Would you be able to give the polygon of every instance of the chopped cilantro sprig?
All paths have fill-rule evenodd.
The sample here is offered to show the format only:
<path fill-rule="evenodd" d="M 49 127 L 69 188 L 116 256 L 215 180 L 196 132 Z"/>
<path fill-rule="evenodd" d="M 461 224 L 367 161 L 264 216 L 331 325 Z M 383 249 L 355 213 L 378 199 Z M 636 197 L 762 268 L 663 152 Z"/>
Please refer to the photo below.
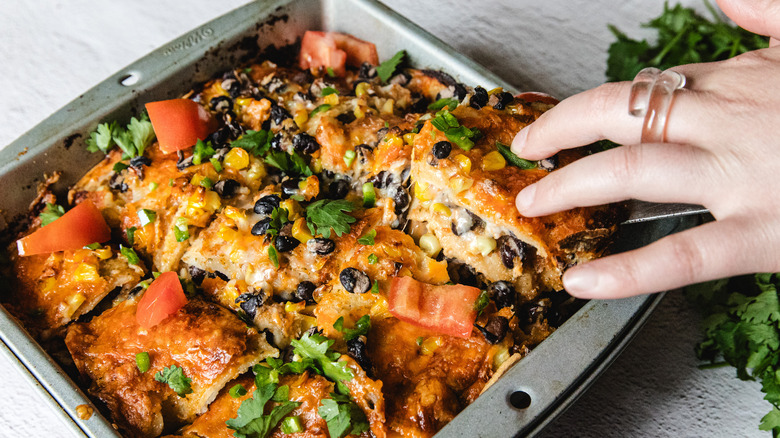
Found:
<path fill-rule="evenodd" d="M 182 368 L 175 365 L 170 366 L 172 367 L 167 367 L 155 374 L 154 379 L 159 382 L 166 384 L 180 397 L 184 398 L 188 394 L 192 393 L 193 391 L 191 387 L 191 379 L 185 376 Z"/>
<path fill-rule="evenodd" d="M 326 238 L 330 238 L 332 230 L 339 237 L 350 231 L 350 224 L 354 223 L 357 219 L 345 213 L 354 211 L 355 207 L 351 202 L 345 200 L 318 200 L 306 207 L 307 224 L 309 229 L 314 235 L 319 234 Z"/>
<path fill-rule="evenodd" d="M 115 146 L 119 147 L 123 154 L 123 159 L 127 159 L 142 156 L 147 146 L 150 145 L 155 138 L 155 133 L 146 113 L 142 113 L 140 118 L 132 117 L 127 127 L 123 128 L 118 125 L 116 121 L 99 124 L 94 132 L 92 132 L 86 142 L 88 152 L 101 152 L 106 154 Z"/>

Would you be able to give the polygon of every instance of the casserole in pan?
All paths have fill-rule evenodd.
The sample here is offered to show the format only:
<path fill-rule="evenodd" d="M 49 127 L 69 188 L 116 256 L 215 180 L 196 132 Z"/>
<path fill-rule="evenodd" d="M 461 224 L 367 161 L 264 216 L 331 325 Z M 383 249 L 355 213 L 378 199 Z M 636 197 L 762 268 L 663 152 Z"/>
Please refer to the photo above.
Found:
<path fill-rule="evenodd" d="M 39 175 L 42 170 L 53 169 L 62 169 L 66 171 L 65 182 L 70 184 L 84 169 L 69 169 L 67 164 L 52 162 L 50 167 L 41 166 L 40 162 L 45 156 L 41 146 L 45 145 L 49 147 L 49 156 L 55 158 L 59 155 L 64 162 L 65 152 L 56 148 L 64 143 L 58 143 L 58 139 L 46 138 L 46 122 L 41 126 L 11 146 L 9 153 L 13 153 L 13 147 L 22 147 L 26 144 L 39 144 L 40 146 L 31 148 L 27 155 L 23 155 L 17 162 L 7 166 L 4 170 L 9 174 L 16 173 L 17 177 L 24 174 L 28 176 L 27 180 L 17 178 L 17 184 L 19 180 L 29 181 L 31 175 Z M 437 53 L 425 52 L 426 47 L 436 47 L 435 42 L 421 38 L 417 41 L 413 38 L 408 38 L 386 51 L 390 52 L 397 48 L 404 47 L 409 51 L 413 63 L 417 59 L 424 60 L 425 66 L 438 67 L 444 66 L 446 70 L 458 74 L 459 79 L 471 83 L 478 83 L 487 85 L 501 84 L 498 80 L 487 75 L 480 76 L 479 70 L 465 61 L 447 57 Z M 82 104 L 79 120 L 62 120 L 64 126 L 75 126 L 73 133 L 85 135 L 91 127 L 99 121 L 118 118 L 127 119 L 129 108 L 127 104 L 133 105 L 132 99 L 117 99 L 106 107 L 102 103 L 108 103 L 112 98 L 104 95 L 105 102 L 98 102 L 98 106 L 92 106 L 88 98 L 100 100 L 101 87 L 107 89 L 109 85 L 117 86 L 113 83 L 102 85 L 86 96 L 84 100 L 75 102 L 78 111 L 78 104 Z M 161 75 L 152 70 L 144 70 L 144 60 L 131 67 L 137 76 L 151 78 L 149 83 L 143 81 L 139 82 L 138 87 L 148 87 L 144 94 L 143 101 L 159 99 L 166 97 L 172 97 L 184 91 L 170 86 L 172 83 L 178 85 L 184 81 L 172 82 L 173 78 L 185 76 L 193 71 L 181 71 L 171 72 L 172 76 Z M 303 8 L 302 2 L 294 2 L 284 5 L 285 9 L 281 11 L 274 11 L 278 14 L 285 14 L 289 13 L 289 17 L 295 17 L 285 21 L 279 19 L 277 24 L 267 26 L 261 26 L 261 34 L 264 30 L 276 37 L 298 37 L 303 29 L 320 27 L 324 24 L 314 17 L 307 23 L 296 22 L 307 15 L 296 8 Z M 358 2 L 348 5 L 344 3 L 326 4 L 323 9 L 336 16 L 340 13 L 345 14 L 360 10 L 367 14 L 367 18 L 363 20 L 358 20 L 361 24 L 372 23 L 371 17 L 381 17 L 384 25 L 399 25 L 400 23 L 380 7 L 371 3 Z M 197 69 L 200 75 L 208 76 L 224 67 L 223 60 L 206 57 L 205 61 L 200 57 L 204 54 L 199 53 L 197 57 L 190 59 L 191 65 L 187 65 L 187 59 L 180 60 L 178 66 L 183 66 L 183 70 L 192 69 Z M 539 418 L 533 409 L 538 407 L 543 412 L 549 412 L 550 404 L 544 401 L 545 391 L 530 389 L 525 392 L 531 395 L 531 405 L 523 410 L 520 418 L 535 419 Z M 640 300 L 633 300 L 638 302 L 638 307 L 629 307 L 626 314 L 621 313 L 627 309 L 620 310 L 620 306 L 611 306 L 618 309 L 618 316 L 622 315 L 623 319 L 618 318 L 617 324 L 612 327 L 617 330 L 612 334 L 631 329 L 636 322 L 635 313 L 636 309 L 647 304 Z M 19 195 L 14 204 L 14 199 L 3 201 L 9 210 L 14 210 L 11 206 L 16 205 L 16 212 L 22 212 L 21 208 L 30 198 L 31 193 Z M 596 303 L 591 303 L 582 311 L 586 314 L 598 310 L 601 321 L 609 321 L 609 312 L 601 309 L 608 309 L 610 305 L 602 305 L 595 308 Z M 350 29 L 351 24 L 344 23 L 330 24 L 330 28 L 347 31 L 361 35 L 365 33 L 366 29 Z M 187 46 L 187 41 L 197 41 L 198 37 L 190 36 L 189 40 L 180 41 L 161 53 L 170 55 L 176 51 L 177 47 Z M 257 7 L 261 5 L 250 5 L 243 9 L 243 17 L 250 16 L 255 18 L 263 15 L 263 10 L 258 11 L 246 10 L 251 7 Z M 13 344 L 12 335 L 15 328 L 9 328 L 6 332 L 11 333 L 4 335 L 7 344 Z M 239 36 L 235 36 L 230 42 L 229 32 L 220 32 L 219 35 L 227 38 L 226 44 L 234 43 Z M 541 379 L 542 382 L 555 380 L 560 381 L 566 374 L 562 372 L 554 379 Z M 523 423 L 513 419 L 513 429 L 523 427 Z M 488 399 L 488 395 L 496 393 L 497 389 L 492 389 L 479 400 Z M 511 398 L 515 404 L 519 404 L 518 398 L 523 399 L 522 393 Z M 565 336 L 565 326 L 556 334 L 560 337 Z M 200 36 L 209 34 L 207 30 L 201 29 Z M 158 66 L 167 73 L 169 69 L 162 65 Z M 581 368 L 577 378 L 582 379 L 582 371 Z M 68 157 L 72 158 L 74 152 L 70 150 Z M 350 8 L 339 13 L 341 7 Z M 236 27 L 235 22 L 231 22 L 233 31 Z M 486 433 L 490 429 L 481 428 L 482 432 Z M 310 15 L 312 8 L 306 8 Z M 380 51 L 384 50 L 379 40 L 380 46 Z M 660 235 L 667 230 L 659 230 Z M 224 53 L 217 49 L 216 54 Z M 214 26 L 218 25 L 221 21 L 216 21 Z M 630 300 L 622 304 L 631 304 Z M 201 63 L 197 63 L 195 59 L 199 59 Z M 455 66 L 459 62 L 463 63 L 459 66 Z M 578 321 L 577 316 L 572 321 Z M 531 420 L 528 425 L 534 425 Z M 228 62 L 235 62 L 235 60 L 228 60 Z M 561 394 L 556 392 L 555 397 Z M 228 20 L 223 19 L 222 24 Z M 24 352 L 19 355 L 24 357 Z M 209 65 L 209 61 L 215 64 Z M 605 352 L 599 351 L 599 355 Z M 327 21 L 324 26 L 328 27 Z M 236 56 L 235 52 L 230 55 Z M 360 23 L 355 26 L 360 27 Z M 36 139 L 36 134 L 40 136 Z M 415 42 L 419 43 L 416 47 Z"/>

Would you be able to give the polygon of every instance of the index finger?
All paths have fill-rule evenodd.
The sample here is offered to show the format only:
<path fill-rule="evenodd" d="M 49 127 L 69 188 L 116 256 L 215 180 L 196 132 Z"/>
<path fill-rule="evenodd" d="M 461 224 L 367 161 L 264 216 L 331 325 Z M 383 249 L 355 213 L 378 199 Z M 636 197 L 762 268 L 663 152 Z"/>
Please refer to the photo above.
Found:
<path fill-rule="evenodd" d="M 511 148 L 514 153 L 526 159 L 537 160 L 549 157 L 561 150 L 583 146 L 606 138 L 622 144 L 634 144 L 640 142 L 643 119 L 629 115 L 627 108 L 631 86 L 631 82 L 606 83 L 598 87 L 567 98 L 541 116 L 535 121 L 520 131 L 514 138 Z"/>

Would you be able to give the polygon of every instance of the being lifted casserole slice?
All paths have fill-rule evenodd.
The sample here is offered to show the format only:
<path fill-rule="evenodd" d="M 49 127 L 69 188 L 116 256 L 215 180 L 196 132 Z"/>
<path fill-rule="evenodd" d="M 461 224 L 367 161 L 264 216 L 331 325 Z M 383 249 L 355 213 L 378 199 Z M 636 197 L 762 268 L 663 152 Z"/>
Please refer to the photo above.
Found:
<path fill-rule="evenodd" d="M 439 244 L 445 256 L 464 262 L 472 267 L 489 282 L 510 281 L 525 302 L 544 291 L 562 289 L 561 274 L 566 267 L 592 259 L 602 252 L 617 223 L 615 206 L 580 208 L 539 218 L 522 217 L 515 208 L 514 197 L 523 188 L 537 181 L 559 166 L 565 166 L 585 154 L 580 150 L 567 150 L 539 163 L 522 160 L 512 154 L 508 147 L 514 135 L 540 115 L 545 106 L 538 103 L 529 104 L 503 91 L 490 95 L 478 86 L 466 101 L 448 101 L 433 119 L 427 122 L 414 141 L 412 171 L 412 179 L 415 183 L 410 219 L 426 224 L 428 236 L 421 237 L 421 245 L 437 252 Z"/>

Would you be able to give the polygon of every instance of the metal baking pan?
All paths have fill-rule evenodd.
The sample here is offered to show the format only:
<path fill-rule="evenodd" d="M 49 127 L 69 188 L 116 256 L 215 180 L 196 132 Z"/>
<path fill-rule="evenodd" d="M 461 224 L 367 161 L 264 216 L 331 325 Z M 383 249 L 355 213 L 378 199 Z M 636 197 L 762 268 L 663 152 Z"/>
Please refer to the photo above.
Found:
<path fill-rule="evenodd" d="M 52 115 L 0 152 L 0 185 L 14 188 L 0 194 L 3 215 L 0 219 L 0 227 L 8 227 L 14 216 L 23 214 L 36 193 L 36 186 L 44 174 L 59 170 L 63 176 L 55 189 L 62 192 L 102 158 L 82 148 L 83 141 L 98 123 L 107 120 L 126 120 L 141 110 L 144 102 L 176 97 L 188 91 L 192 83 L 206 80 L 269 47 L 292 44 L 308 29 L 339 30 L 370 40 L 376 44 L 382 60 L 402 49 L 407 50 L 412 66 L 445 70 L 465 84 L 512 89 L 507 83 L 375 0 L 260 0 L 235 10 L 178 38 L 115 74 Z M 662 296 L 654 295 L 614 301 L 590 301 L 562 326 L 442 430 L 436 437 L 491 437 L 535 434 L 565 409 L 616 357 L 644 322 Z M 4 308 L 0 307 L 0 350 L 19 365 L 47 397 L 53 407 L 60 412 L 73 432 L 92 437 L 119 436 L 111 424 L 97 412 L 85 421 L 76 415 L 76 406 L 92 403 L 45 351 L 39 346 Z M 626 249 L 638 247 L 691 224 L 692 218 L 674 217 L 667 220 L 622 226 L 617 248 Z"/>

